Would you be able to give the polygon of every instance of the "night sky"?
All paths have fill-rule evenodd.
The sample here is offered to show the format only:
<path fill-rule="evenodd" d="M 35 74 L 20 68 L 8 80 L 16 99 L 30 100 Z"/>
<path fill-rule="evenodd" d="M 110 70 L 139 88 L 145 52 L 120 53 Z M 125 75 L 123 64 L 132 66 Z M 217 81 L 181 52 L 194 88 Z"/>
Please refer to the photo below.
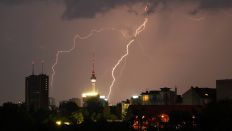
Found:
<path fill-rule="evenodd" d="M 143 23 L 145 15 L 149 20 L 144 31 L 136 38 L 134 43 L 129 47 L 129 55 L 118 67 L 115 72 L 116 81 L 109 100 L 111 104 L 115 104 L 132 96 L 147 90 L 158 90 L 162 87 L 178 88 L 178 94 L 182 94 L 192 86 L 216 88 L 216 79 L 227 79 L 232 78 L 232 0 L 117 0 L 0 0 L 0 71 L 2 75 L 0 77 L 0 103 L 8 101 L 16 102 L 19 101 L 24 101 L 25 91 L 25 77 L 31 74 L 32 70 L 31 62 L 35 60 L 35 74 L 41 73 L 41 61 L 44 60 L 44 72 L 49 75 L 51 80 L 52 70 L 52 66 L 55 61 L 57 50 L 67 50 L 72 47 L 74 38 L 77 33 L 83 36 L 88 34 L 92 29 L 109 28 L 114 28 L 120 31 L 105 30 L 85 40 L 76 39 L 76 48 L 70 53 L 60 55 L 58 64 L 55 66 L 56 74 L 54 78 L 54 85 L 50 89 L 50 96 L 55 98 L 57 102 L 75 97 L 81 97 L 81 93 L 91 90 L 90 78 L 92 67 L 92 53 L 95 52 L 95 62 L 97 81 L 96 86 L 101 95 L 107 95 L 112 80 L 111 71 L 116 62 L 126 51 L 126 45 L 131 39 L 137 27 Z M 148 12 L 144 15 L 144 9 L 148 2 L 149 8 Z"/>

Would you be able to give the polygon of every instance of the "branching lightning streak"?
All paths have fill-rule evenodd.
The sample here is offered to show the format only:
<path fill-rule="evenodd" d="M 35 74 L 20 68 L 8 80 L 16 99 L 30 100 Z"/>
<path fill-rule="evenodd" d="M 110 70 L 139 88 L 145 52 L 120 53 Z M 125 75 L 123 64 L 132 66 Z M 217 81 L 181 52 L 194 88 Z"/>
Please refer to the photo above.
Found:
<path fill-rule="evenodd" d="M 115 76 L 114 73 L 117 67 L 119 66 L 123 59 L 125 59 L 129 54 L 129 49 L 130 45 L 134 42 L 136 37 L 144 30 L 146 25 L 148 21 L 148 18 L 145 18 L 144 22 L 136 29 L 134 36 L 132 39 L 132 40 L 129 41 L 126 47 L 126 53 L 123 55 L 121 57 L 117 62 L 113 68 L 112 67 L 112 72 L 111 74 L 113 79 L 109 88 L 109 92 L 107 96 L 108 101 L 112 90 L 112 88 L 114 85 L 116 78 L 115 80 Z M 147 6 L 145 9 L 146 12 L 147 8 Z"/>
<path fill-rule="evenodd" d="M 196 18 L 188 16 L 189 17 L 185 17 L 190 20 L 199 22 L 200 21 L 205 20 L 205 17 L 203 16 Z"/>
<path fill-rule="evenodd" d="M 76 34 L 74 38 L 73 39 L 73 45 L 70 49 L 66 50 L 60 50 L 56 52 L 56 55 L 54 64 L 52 66 L 52 71 L 51 84 L 51 88 L 53 88 L 54 82 L 54 78 L 56 73 L 55 68 L 55 67 L 58 63 L 59 59 L 59 56 L 63 53 L 71 53 L 76 47 L 76 41 L 77 39 L 84 40 L 89 38 L 95 34 L 95 33 L 99 33 L 106 30 L 110 30 L 117 31 L 121 33 L 123 37 L 127 37 L 125 33 L 125 32 L 122 31 L 118 29 L 114 28 L 102 28 L 97 30 L 95 29 L 91 30 L 90 33 L 84 36 L 79 35 L 81 34 Z"/>

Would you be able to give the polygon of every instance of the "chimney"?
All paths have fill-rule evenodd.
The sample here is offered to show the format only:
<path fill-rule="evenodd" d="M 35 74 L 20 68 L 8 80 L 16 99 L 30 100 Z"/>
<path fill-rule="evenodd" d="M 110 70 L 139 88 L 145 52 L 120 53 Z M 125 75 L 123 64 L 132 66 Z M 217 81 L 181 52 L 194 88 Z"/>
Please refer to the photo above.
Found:
<path fill-rule="evenodd" d="M 177 96 L 177 88 L 175 86 L 175 93 Z"/>

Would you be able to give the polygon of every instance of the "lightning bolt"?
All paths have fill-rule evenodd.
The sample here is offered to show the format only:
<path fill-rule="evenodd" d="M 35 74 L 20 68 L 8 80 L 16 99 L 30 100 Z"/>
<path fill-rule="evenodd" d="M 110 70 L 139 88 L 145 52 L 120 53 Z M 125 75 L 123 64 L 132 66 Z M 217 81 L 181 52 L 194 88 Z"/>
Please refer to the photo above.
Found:
<path fill-rule="evenodd" d="M 126 38 L 128 37 L 125 31 L 120 30 L 115 28 L 100 28 L 102 29 L 97 29 L 99 30 L 95 29 L 91 30 L 90 33 L 84 36 L 79 35 L 81 34 L 76 34 L 74 38 L 73 39 L 73 44 L 71 48 L 67 50 L 58 50 L 56 53 L 55 61 L 53 65 L 52 64 L 52 69 L 51 84 L 51 88 L 53 88 L 55 75 L 56 73 L 55 68 L 59 61 L 59 58 L 61 54 L 70 53 L 76 48 L 76 41 L 77 39 L 82 40 L 88 39 L 89 38 L 93 36 L 94 34 L 99 33 L 106 30 L 110 30 L 120 32 L 123 37 Z"/>
<path fill-rule="evenodd" d="M 74 50 L 75 50 L 76 46 L 76 41 L 77 39 L 84 40 L 89 38 L 93 36 L 94 34 L 99 33 L 105 30 L 111 30 L 120 32 L 125 38 L 128 37 L 126 33 L 118 29 L 114 28 L 102 28 L 98 30 L 94 29 L 90 31 L 90 33 L 84 36 L 82 36 L 78 34 L 77 33 L 73 39 L 73 45 L 70 49 L 66 50 L 58 50 L 56 53 L 55 61 L 53 65 L 52 66 L 52 71 L 51 84 L 51 88 L 53 88 L 55 75 L 56 74 L 55 67 L 58 63 L 59 61 L 59 57 L 61 54 L 70 53 Z M 144 30 L 146 25 L 148 21 L 148 18 L 145 18 L 143 22 L 136 30 L 132 38 L 128 43 L 126 47 L 126 53 L 119 59 L 115 65 L 112 70 L 112 75 L 113 81 L 111 83 L 109 92 L 107 96 L 107 99 L 109 99 L 113 85 L 114 85 L 116 79 L 115 78 L 114 73 L 116 69 L 119 65 L 129 54 L 129 49 L 130 45 L 134 42 L 137 36 Z M 145 13 L 147 13 L 148 9 L 148 4 L 145 8 Z"/>
<path fill-rule="evenodd" d="M 135 40 L 138 35 L 143 31 L 144 31 L 145 28 L 148 21 L 148 18 L 145 18 L 143 23 L 137 28 L 133 37 L 128 43 L 126 46 L 126 53 L 123 55 L 121 57 L 117 62 L 112 69 L 112 70 L 111 74 L 113 79 L 111 83 L 109 88 L 109 92 L 107 96 L 108 101 L 109 100 L 112 89 L 112 87 L 113 87 L 116 80 L 114 73 L 117 68 L 120 64 L 129 54 L 129 48 L 131 45 Z M 147 11 L 147 7 L 146 5 L 145 11 Z"/>
<path fill-rule="evenodd" d="M 117 62 L 112 69 L 112 70 L 111 74 L 113 79 L 109 87 L 109 91 L 107 97 L 108 101 L 109 99 L 111 94 L 112 88 L 113 87 L 116 80 L 114 73 L 117 68 L 120 64 L 129 54 L 129 48 L 131 45 L 135 40 L 138 35 L 143 31 L 144 31 L 145 28 L 148 21 L 148 19 L 146 16 L 142 24 L 137 28 L 133 37 L 127 44 L 126 47 L 126 53 L 123 55 L 121 57 Z M 145 15 L 147 15 L 149 10 L 149 4 L 150 6 L 149 2 L 145 7 L 144 11 L 145 13 Z"/>

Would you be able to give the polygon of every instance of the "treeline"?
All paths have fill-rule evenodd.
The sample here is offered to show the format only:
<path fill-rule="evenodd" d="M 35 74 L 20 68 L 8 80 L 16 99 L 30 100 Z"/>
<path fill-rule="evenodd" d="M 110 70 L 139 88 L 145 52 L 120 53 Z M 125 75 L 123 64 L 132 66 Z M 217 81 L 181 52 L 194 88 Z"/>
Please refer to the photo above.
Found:
<path fill-rule="evenodd" d="M 25 104 L 16 104 L 8 102 L 0 106 L 0 131 L 8 131 L 12 130 L 14 131 L 18 130 L 23 131 L 27 130 L 36 131 L 46 131 L 44 130 L 53 131 L 61 131 L 84 130 L 109 130 L 113 131 L 126 130 L 133 130 L 131 126 L 128 122 L 107 122 L 106 118 L 110 118 L 114 119 L 115 117 L 110 114 L 108 108 L 102 108 L 98 109 L 95 107 L 92 109 L 85 109 L 77 106 L 75 103 L 71 102 L 62 103 L 57 109 L 43 110 L 36 110 L 27 111 Z M 94 110 L 97 111 L 98 112 L 94 112 Z"/>
<path fill-rule="evenodd" d="M 108 122 L 106 118 L 115 117 L 110 115 L 107 109 L 102 108 L 98 113 L 92 111 L 96 109 L 91 109 L 91 112 L 79 107 L 72 103 L 65 103 L 57 108 L 59 109 L 47 110 L 27 111 L 24 104 L 16 104 L 8 102 L 3 104 L 0 108 L 0 131 L 20 130 L 25 131 L 25 130 L 38 131 L 42 131 L 46 130 L 55 131 L 90 130 L 94 131 L 98 130 L 102 131 L 107 130 L 114 131 L 118 131 L 123 130 L 121 131 L 133 130 L 132 125 L 133 121 L 127 120 L 129 121 L 119 121 L 121 122 L 112 121 Z M 207 105 L 202 111 L 197 119 L 198 127 L 193 129 L 189 128 L 182 129 L 168 128 L 169 127 L 160 129 L 160 131 L 181 130 L 185 130 L 192 131 L 190 130 L 201 131 L 232 131 L 232 124 L 231 126 L 232 119 L 232 100 L 226 100 Z M 175 121 L 169 121 L 172 122 L 177 122 Z"/>

